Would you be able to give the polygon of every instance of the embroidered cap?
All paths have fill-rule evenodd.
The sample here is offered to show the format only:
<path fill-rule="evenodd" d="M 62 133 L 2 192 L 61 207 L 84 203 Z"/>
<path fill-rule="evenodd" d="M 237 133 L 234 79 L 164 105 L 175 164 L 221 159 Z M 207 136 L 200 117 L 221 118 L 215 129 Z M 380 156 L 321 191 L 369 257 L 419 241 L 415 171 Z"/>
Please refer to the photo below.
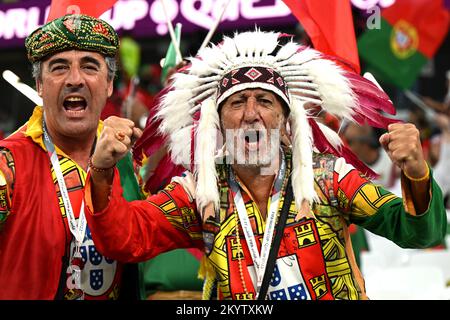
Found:
<path fill-rule="evenodd" d="M 27 37 L 25 43 L 28 59 L 32 62 L 41 60 L 51 54 L 70 49 L 74 49 L 98 52 L 111 57 L 115 56 L 119 46 L 119 39 L 117 33 L 109 24 L 102 20 L 90 16 L 79 14 L 68 14 L 50 22 L 37 29 Z"/>

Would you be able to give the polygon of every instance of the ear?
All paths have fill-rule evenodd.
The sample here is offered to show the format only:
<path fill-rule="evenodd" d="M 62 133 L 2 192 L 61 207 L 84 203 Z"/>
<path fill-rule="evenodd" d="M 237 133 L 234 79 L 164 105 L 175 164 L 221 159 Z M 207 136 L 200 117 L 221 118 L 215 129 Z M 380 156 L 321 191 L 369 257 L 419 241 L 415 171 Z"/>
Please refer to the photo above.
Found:
<path fill-rule="evenodd" d="M 108 84 L 107 93 L 108 91 L 108 98 L 111 97 L 111 96 L 113 92 L 113 80 L 110 80 Z"/>
<path fill-rule="evenodd" d="M 282 123 L 280 130 L 281 134 L 287 135 L 285 134 L 290 134 L 290 129 L 289 131 L 290 123 L 289 124 L 290 115 L 287 116 L 287 117 L 283 114 L 283 118 Z"/>
<path fill-rule="evenodd" d="M 39 79 L 37 80 L 36 81 L 36 89 L 38 94 L 42 99 L 42 83 Z"/>
<path fill-rule="evenodd" d="M 287 146 L 290 146 L 292 143 L 290 136 L 291 136 L 290 131 L 290 124 L 287 118 L 284 118 L 283 124 L 282 125 L 280 129 L 281 139 L 282 143 Z"/>

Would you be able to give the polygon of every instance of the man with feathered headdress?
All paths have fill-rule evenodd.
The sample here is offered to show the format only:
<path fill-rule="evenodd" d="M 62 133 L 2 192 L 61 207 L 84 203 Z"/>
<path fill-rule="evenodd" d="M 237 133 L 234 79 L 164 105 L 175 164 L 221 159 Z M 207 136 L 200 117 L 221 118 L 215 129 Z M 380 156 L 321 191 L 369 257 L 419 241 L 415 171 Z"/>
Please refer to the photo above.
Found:
<path fill-rule="evenodd" d="M 85 198 L 89 225 L 94 231 L 94 240 L 104 254 L 126 261 L 141 261 L 165 251 L 180 247 L 197 247 L 204 250 L 205 256 L 200 272 L 205 278 L 204 299 L 216 295 L 220 299 L 366 299 L 363 280 L 355 261 L 347 227 L 349 223 L 355 223 L 392 240 L 402 247 L 425 247 L 434 245 L 444 238 L 446 227 L 446 217 L 441 193 L 422 154 L 417 130 L 412 124 L 401 124 L 383 116 L 378 112 L 394 113 L 391 101 L 377 85 L 356 74 L 343 71 L 333 60 L 312 49 L 301 47 L 280 33 L 255 31 L 238 34 L 200 52 L 186 69 L 176 74 L 171 88 L 163 97 L 157 115 L 149 127 L 159 129 L 147 134 L 145 141 L 150 154 L 166 143 L 172 158 L 165 160 L 165 169 L 170 171 L 183 166 L 189 170 L 174 178 L 161 192 L 142 201 L 127 203 L 121 196 L 121 190 L 114 165 L 138 135 L 129 123 L 119 118 L 108 118 L 92 158 L 92 170 L 88 179 Z M 388 131 L 381 139 L 392 160 L 401 167 L 404 199 L 399 198 L 379 186 L 372 184 L 366 176 L 373 174 L 342 145 L 335 133 L 315 121 L 308 111 L 313 104 L 336 116 L 381 127 L 389 124 Z"/>

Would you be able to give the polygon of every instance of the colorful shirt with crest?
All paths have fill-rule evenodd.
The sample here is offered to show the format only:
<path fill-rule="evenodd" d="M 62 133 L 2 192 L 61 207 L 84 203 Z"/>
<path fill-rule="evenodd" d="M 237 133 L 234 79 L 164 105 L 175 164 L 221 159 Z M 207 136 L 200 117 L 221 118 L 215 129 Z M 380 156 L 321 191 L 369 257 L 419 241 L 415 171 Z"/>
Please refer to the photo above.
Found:
<path fill-rule="evenodd" d="M 276 300 L 339 299 L 366 299 L 364 283 L 354 257 L 347 225 L 355 223 L 389 239 L 404 247 L 420 248 L 435 245 L 444 239 L 446 225 L 446 217 L 440 190 L 434 180 L 430 180 L 430 202 L 427 211 L 419 215 L 415 212 L 407 179 L 403 180 L 405 196 L 403 200 L 379 186 L 373 184 L 344 160 L 327 154 L 315 154 L 314 159 L 315 189 L 321 201 L 314 204 L 309 215 L 299 218 L 293 201 L 290 208 L 273 275 L 268 291 L 268 298 Z M 93 214 L 90 197 L 90 182 L 86 186 L 87 219 L 92 229 L 103 236 L 95 240 L 101 250 L 114 258 L 132 262 L 141 261 L 174 248 L 195 246 L 204 250 L 206 259 L 201 271 L 206 277 L 204 299 L 216 294 L 219 299 L 255 299 L 255 267 L 241 227 L 229 182 L 230 166 L 219 166 L 220 211 L 202 218 L 196 208 L 192 184 L 193 179 L 190 173 L 176 179 L 158 194 L 148 197 L 146 201 L 127 203 L 120 196 L 121 191 L 118 179 L 114 179 L 109 205 L 101 212 Z M 260 251 L 266 223 L 250 193 L 243 184 L 239 183 L 240 188 L 257 246 Z M 287 168 L 282 185 L 278 213 L 283 204 L 288 178 L 291 171 L 291 157 L 288 152 L 286 156 Z"/>

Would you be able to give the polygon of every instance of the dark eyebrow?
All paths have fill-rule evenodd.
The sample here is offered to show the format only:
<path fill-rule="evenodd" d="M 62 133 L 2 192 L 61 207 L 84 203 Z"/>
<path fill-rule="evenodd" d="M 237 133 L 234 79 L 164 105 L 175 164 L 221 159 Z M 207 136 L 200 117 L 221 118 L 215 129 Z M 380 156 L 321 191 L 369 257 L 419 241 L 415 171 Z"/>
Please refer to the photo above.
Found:
<path fill-rule="evenodd" d="M 97 59 L 93 57 L 89 56 L 85 56 L 81 58 L 81 63 L 91 63 L 95 64 L 99 69 L 101 66 L 100 61 Z"/>
<path fill-rule="evenodd" d="M 86 56 L 81 58 L 81 63 L 92 63 L 96 65 L 96 66 L 100 68 L 101 64 L 100 63 L 96 58 L 90 56 Z M 49 70 L 53 65 L 61 63 L 62 64 L 69 64 L 69 62 L 67 59 L 61 58 L 58 58 L 51 60 L 48 65 Z"/>
<path fill-rule="evenodd" d="M 48 67 L 49 69 L 54 65 L 59 63 L 64 64 L 68 64 L 68 60 L 66 59 L 61 58 L 57 58 L 53 60 L 52 60 L 49 62 Z"/>
<path fill-rule="evenodd" d="M 273 98 L 273 96 L 268 92 L 263 92 L 256 94 L 256 98 L 260 99 L 263 98 Z"/>
<path fill-rule="evenodd" d="M 231 101 L 231 99 L 245 99 L 246 97 L 247 96 L 243 93 L 236 93 L 236 94 L 229 97 Z"/>

